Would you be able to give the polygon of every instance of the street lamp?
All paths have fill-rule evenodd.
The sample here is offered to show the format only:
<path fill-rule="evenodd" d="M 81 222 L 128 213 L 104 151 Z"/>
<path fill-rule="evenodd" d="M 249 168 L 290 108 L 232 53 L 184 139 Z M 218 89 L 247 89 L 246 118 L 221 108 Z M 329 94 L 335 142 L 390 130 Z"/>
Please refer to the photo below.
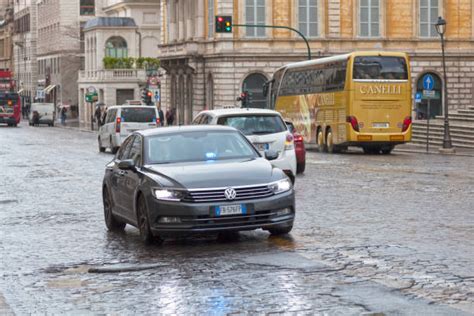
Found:
<path fill-rule="evenodd" d="M 448 108 L 447 87 L 447 80 L 445 59 L 444 40 L 444 35 L 446 31 L 446 22 L 440 15 L 436 24 L 435 25 L 437 33 L 439 34 L 441 39 L 442 57 L 443 70 L 444 80 L 443 90 L 444 108 L 444 132 L 443 143 L 442 148 L 444 149 L 453 150 L 450 134 L 449 127 Z"/>

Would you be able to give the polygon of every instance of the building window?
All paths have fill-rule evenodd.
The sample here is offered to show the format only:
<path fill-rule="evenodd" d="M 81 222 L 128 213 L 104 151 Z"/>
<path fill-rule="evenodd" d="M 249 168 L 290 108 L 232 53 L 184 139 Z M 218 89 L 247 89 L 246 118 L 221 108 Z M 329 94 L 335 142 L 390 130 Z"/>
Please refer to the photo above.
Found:
<path fill-rule="evenodd" d="M 114 37 L 109 38 L 106 43 L 106 56 L 109 57 L 115 57 L 117 58 L 128 57 L 128 53 L 127 44 L 125 40 L 121 37 L 114 36 Z"/>
<path fill-rule="evenodd" d="M 298 16 L 299 30 L 304 36 L 309 37 L 318 37 L 318 0 L 298 0 Z"/>
<path fill-rule="evenodd" d="M 359 35 L 362 37 L 376 37 L 380 36 L 380 21 L 379 23 L 380 15 L 379 16 L 380 8 L 380 0 L 360 0 L 359 5 Z"/>
<path fill-rule="evenodd" d="M 208 36 L 209 38 L 214 37 L 214 30 L 215 26 L 214 21 L 215 18 L 214 13 L 214 0 L 208 0 Z"/>
<path fill-rule="evenodd" d="M 439 7 L 438 0 L 420 0 L 420 37 L 436 37 L 437 35 L 435 25 L 437 21 L 439 11 Z"/>
<path fill-rule="evenodd" d="M 254 24 L 261 25 L 265 24 L 265 0 L 246 0 L 245 5 L 246 24 Z M 246 27 L 246 37 L 265 37 L 265 28 L 261 27 Z"/>
<path fill-rule="evenodd" d="M 80 0 L 80 15 L 84 16 L 88 16 L 96 14 L 95 13 L 95 0 Z"/>

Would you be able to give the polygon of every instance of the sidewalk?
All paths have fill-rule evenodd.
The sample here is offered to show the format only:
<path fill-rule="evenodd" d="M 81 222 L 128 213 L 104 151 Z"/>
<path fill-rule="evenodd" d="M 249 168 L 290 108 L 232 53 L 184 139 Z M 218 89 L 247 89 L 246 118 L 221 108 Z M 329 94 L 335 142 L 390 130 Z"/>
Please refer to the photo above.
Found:
<path fill-rule="evenodd" d="M 440 151 L 439 150 L 439 146 L 430 145 L 429 148 L 429 152 L 426 151 L 426 145 L 422 145 L 407 143 L 409 144 L 398 145 L 395 147 L 394 152 L 407 152 L 423 154 L 437 154 L 441 155 Z M 464 148 L 455 148 L 455 153 L 453 154 L 446 154 L 449 155 L 461 156 L 470 157 L 474 157 L 474 149 Z"/>
<path fill-rule="evenodd" d="M 86 128 L 85 127 L 81 127 L 78 119 L 67 119 L 65 125 L 62 125 L 60 120 L 58 120 L 56 121 L 54 126 L 60 128 L 67 129 L 78 130 L 84 132 L 95 133 L 98 131 L 96 130 L 92 131 L 91 132 L 90 127 Z M 94 124 L 94 128 L 97 128 L 96 124 Z"/>

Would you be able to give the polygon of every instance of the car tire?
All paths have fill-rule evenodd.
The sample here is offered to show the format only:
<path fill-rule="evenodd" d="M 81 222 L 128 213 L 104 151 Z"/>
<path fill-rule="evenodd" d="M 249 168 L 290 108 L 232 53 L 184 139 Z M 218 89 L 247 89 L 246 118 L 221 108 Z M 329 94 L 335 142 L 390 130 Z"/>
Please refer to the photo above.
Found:
<path fill-rule="evenodd" d="M 289 224 L 281 225 L 278 225 L 276 226 L 268 229 L 271 235 L 276 235 L 276 236 L 280 235 L 284 235 L 290 233 L 293 227 L 293 223 Z"/>
<path fill-rule="evenodd" d="M 116 219 L 116 218 L 113 214 L 113 202 L 111 197 L 109 193 L 108 192 L 107 188 L 103 188 L 103 193 L 104 216 L 106 226 L 109 231 L 121 231 L 125 228 L 126 224 Z"/>
<path fill-rule="evenodd" d="M 101 152 L 101 153 L 105 152 L 106 148 L 102 146 L 102 143 L 99 136 L 98 138 L 98 142 L 99 152 Z"/>
<path fill-rule="evenodd" d="M 381 153 L 385 155 L 387 155 L 391 153 L 394 148 L 394 146 L 387 146 L 389 147 L 384 147 L 381 149 Z"/>
<path fill-rule="evenodd" d="M 326 147 L 324 143 L 324 134 L 322 130 L 323 129 L 319 129 L 317 135 L 317 150 L 320 152 L 326 152 Z"/>
<path fill-rule="evenodd" d="M 297 174 L 304 173 L 305 169 L 305 161 L 302 162 L 297 164 Z"/>
<path fill-rule="evenodd" d="M 137 202 L 137 222 L 140 235 L 142 242 L 148 245 L 157 242 L 162 242 L 162 239 L 157 236 L 154 236 L 151 231 L 149 221 L 148 215 L 148 211 L 145 198 L 140 195 Z"/>

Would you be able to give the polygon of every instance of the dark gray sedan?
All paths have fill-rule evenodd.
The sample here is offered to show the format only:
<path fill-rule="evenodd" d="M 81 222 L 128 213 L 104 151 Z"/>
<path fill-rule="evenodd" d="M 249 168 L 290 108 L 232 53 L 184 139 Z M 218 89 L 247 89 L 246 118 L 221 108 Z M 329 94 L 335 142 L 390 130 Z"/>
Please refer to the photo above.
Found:
<path fill-rule="evenodd" d="M 279 155 L 275 152 L 266 152 L 264 159 L 248 140 L 238 131 L 230 127 L 216 126 L 186 126 L 137 131 L 126 139 L 114 159 L 107 165 L 103 183 L 103 197 L 105 221 L 109 230 L 123 230 L 127 223 L 139 228 L 141 238 L 147 243 L 171 235 L 205 232 L 218 232 L 251 230 L 262 228 L 276 235 L 291 232 L 295 215 L 295 201 L 292 183 L 282 170 L 273 167 L 268 160 L 274 159 Z"/>

